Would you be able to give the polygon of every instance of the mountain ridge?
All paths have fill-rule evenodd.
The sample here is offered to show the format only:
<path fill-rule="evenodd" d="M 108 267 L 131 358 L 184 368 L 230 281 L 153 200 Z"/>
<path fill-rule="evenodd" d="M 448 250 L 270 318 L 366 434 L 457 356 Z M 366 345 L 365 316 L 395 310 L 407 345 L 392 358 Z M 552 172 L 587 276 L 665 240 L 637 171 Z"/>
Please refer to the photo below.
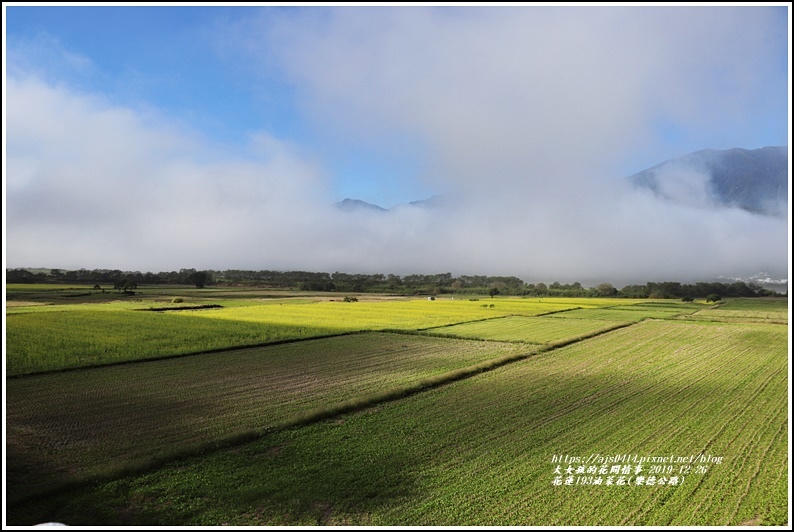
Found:
<path fill-rule="evenodd" d="M 366 211 L 379 212 L 388 212 L 388 210 L 375 204 L 370 203 L 357 199 L 345 198 L 345 199 L 334 204 L 336 207 L 346 212 Z"/>
<path fill-rule="evenodd" d="M 353 212 L 362 211 L 382 213 L 386 213 L 406 206 L 426 208 L 431 208 L 436 207 L 442 202 L 442 196 L 438 195 L 434 195 L 429 198 L 399 204 L 391 208 L 385 208 L 378 205 L 364 201 L 359 199 L 347 198 L 334 204 L 339 209 L 346 212 Z"/>
<path fill-rule="evenodd" d="M 650 189 L 658 196 L 671 201 L 695 203 L 712 202 L 715 206 L 739 208 L 755 214 L 774 216 L 786 215 L 788 198 L 788 148 L 784 146 L 768 146 L 757 149 L 732 148 L 725 150 L 705 149 L 665 161 L 628 177 L 629 181 L 637 187 Z M 679 196 L 687 193 L 691 196 L 687 199 Z M 692 198 L 692 192 L 700 192 L 700 198 L 697 193 Z"/>
<path fill-rule="evenodd" d="M 658 197 L 671 202 L 704 207 L 739 208 L 757 215 L 782 217 L 787 215 L 788 195 L 788 148 L 784 146 L 768 146 L 757 149 L 732 148 L 727 150 L 703 149 L 665 161 L 627 177 L 628 181 L 636 187 L 650 190 Z M 429 208 L 435 208 L 442 204 L 443 196 L 435 195 L 427 199 L 417 200 L 387 208 L 358 199 L 347 198 L 334 204 L 343 212 L 368 212 L 387 213 L 407 206 Z"/>

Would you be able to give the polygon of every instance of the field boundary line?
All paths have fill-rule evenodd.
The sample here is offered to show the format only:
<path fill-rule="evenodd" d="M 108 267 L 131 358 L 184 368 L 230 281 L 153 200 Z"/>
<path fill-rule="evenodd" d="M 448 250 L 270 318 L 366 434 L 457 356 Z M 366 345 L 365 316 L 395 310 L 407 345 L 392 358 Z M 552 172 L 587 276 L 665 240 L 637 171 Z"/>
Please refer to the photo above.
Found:
<path fill-rule="evenodd" d="M 550 315 L 554 314 L 567 312 L 575 310 L 581 310 L 585 308 L 585 307 L 578 306 L 576 307 L 563 309 L 546 312 L 539 314 L 533 317 L 541 317 Z"/>
<path fill-rule="evenodd" d="M 750 318 L 726 316 L 706 316 L 700 315 L 693 314 L 680 315 L 674 318 L 674 321 L 691 322 L 703 322 L 715 324 L 729 324 L 733 325 L 742 324 L 771 325 L 788 326 L 788 322 L 775 318 L 766 319 L 758 318 Z"/>
<path fill-rule="evenodd" d="M 547 316 L 553 314 L 584 309 L 584 307 L 575 307 L 558 310 L 555 310 L 534 315 L 518 314 L 513 313 L 504 315 L 457 322 L 448 324 L 410 330 L 398 330 L 403 333 L 408 332 L 423 332 L 454 326 L 488 321 L 506 318 L 514 317 L 533 318 Z M 389 332 L 394 331 L 389 328 Z M 524 342 L 528 344 L 533 342 Z"/>
<path fill-rule="evenodd" d="M 388 329 L 384 329 L 376 332 L 381 332 L 393 334 L 399 334 L 413 336 L 420 336 L 430 338 L 434 338 L 456 340 L 461 340 L 479 342 L 491 342 L 498 343 L 521 344 L 532 346 L 544 346 L 549 345 L 542 342 L 534 342 L 522 340 L 498 339 L 456 335 L 452 334 L 446 334 L 425 329 L 421 330 L 410 330 Z M 488 320 L 477 320 L 477 322 L 482 321 Z M 472 322 L 463 322 L 467 324 Z M 439 328 L 447 327 L 445 326 Z"/>
<path fill-rule="evenodd" d="M 385 329 L 385 331 L 393 332 L 394 331 L 399 331 L 403 333 L 421 333 L 435 329 L 440 329 L 442 328 L 466 324 L 483 322 L 511 317 L 522 316 L 514 314 L 505 314 L 505 315 L 483 318 L 452 323 L 423 328 L 413 329 Z"/>
<path fill-rule="evenodd" d="M 575 336 L 553 342 L 536 342 L 524 340 L 517 340 L 486 338 L 481 337 L 446 334 L 434 332 L 430 329 L 425 329 L 412 331 L 408 330 L 382 330 L 379 332 L 386 332 L 395 334 L 414 335 L 430 337 L 474 341 L 502 343 L 524 344 L 530 346 L 541 346 L 544 351 L 553 348 L 561 347 L 614 330 L 636 324 L 651 318 L 645 318 L 636 322 L 622 322 L 598 329 L 583 335 Z M 512 315 L 504 317 L 527 317 L 520 315 Z M 488 320 L 476 320 L 475 322 L 484 321 Z M 489 318 L 494 320 L 500 318 Z M 436 327 L 443 328 L 447 326 Z"/>
<path fill-rule="evenodd" d="M 345 331 L 337 333 L 297 338 L 275 340 L 263 343 L 239 345 L 179 354 L 157 356 L 140 359 L 114 361 L 100 364 L 92 364 L 73 367 L 62 368 L 25 373 L 10 375 L 6 375 L 6 379 L 13 379 L 61 373 L 140 363 L 153 362 L 195 356 L 250 349 L 260 348 L 279 345 L 344 336 L 362 334 L 370 332 L 380 332 L 376 330 L 360 330 L 356 331 Z"/>

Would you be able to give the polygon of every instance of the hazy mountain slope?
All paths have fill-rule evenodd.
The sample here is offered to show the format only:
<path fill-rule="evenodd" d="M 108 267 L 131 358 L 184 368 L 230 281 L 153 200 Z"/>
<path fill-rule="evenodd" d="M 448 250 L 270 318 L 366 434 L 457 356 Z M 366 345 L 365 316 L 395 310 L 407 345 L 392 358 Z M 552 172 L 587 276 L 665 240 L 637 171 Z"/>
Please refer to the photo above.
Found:
<path fill-rule="evenodd" d="M 386 212 L 389 210 L 376 205 L 360 200 L 347 198 L 335 204 L 338 208 L 346 212 L 366 211 L 373 212 Z"/>
<path fill-rule="evenodd" d="M 661 196 L 673 201 L 707 202 L 717 206 L 738 207 L 757 214 L 774 215 L 785 215 L 788 195 L 788 147 L 766 147 L 754 150 L 735 148 L 727 150 L 706 149 L 667 161 L 628 177 L 635 185 L 649 188 Z"/>
<path fill-rule="evenodd" d="M 426 207 L 431 208 L 440 206 L 442 202 L 442 196 L 435 195 L 426 199 L 412 201 L 406 204 L 402 204 L 395 206 L 390 209 L 383 208 L 378 205 L 366 202 L 362 200 L 347 198 L 334 204 L 340 209 L 346 212 L 356 212 L 360 211 L 375 212 L 387 212 L 408 206 L 413 207 Z"/>
<path fill-rule="evenodd" d="M 786 216 L 788 196 L 788 147 L 766 147 L 753 150 L 737 148 L 726 150 L 705 149 L 677 158 L 669 160 L 637 173 L 628 178 L 635 186 L 647 188 L 666 200 L 701 207 L 737 207 L 753 213 L 771 216 Z M 361 200 L 347 198 L 334 205 L 346 212 L 375 212 L 384 213 L 408 206 L 436 208 L 442 205 L 443 199 L 440 195 L 399 205 L 388 209 Z"/>

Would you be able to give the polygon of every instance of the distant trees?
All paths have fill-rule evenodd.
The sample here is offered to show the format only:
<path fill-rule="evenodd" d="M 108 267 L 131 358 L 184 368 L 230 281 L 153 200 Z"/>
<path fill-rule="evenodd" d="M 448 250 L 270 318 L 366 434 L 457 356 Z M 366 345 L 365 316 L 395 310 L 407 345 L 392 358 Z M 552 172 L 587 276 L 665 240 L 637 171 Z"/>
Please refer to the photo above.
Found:
<path fill-rule="evenodd" d="M 195 285 L 197 289 L 198 288 L 204 288 L 209 278 L 208 272 L 204 271 L 195 271 L 189 275 L 187 279 L 190 283 Z"/>
<path fill-rule="evenodd" d="M 599 296 L 604 297 L 613 297 L 618 294 L 618 290 L 611 284 L 606 282 L 600 284 L 595 288 Z"/>
<path fill-rule="evenodd" d="M 361 274 L 295 271 L 247 270 L 206 270 L 184 269 L 157 273 L 100 269 L 59 270 L 31 269 L 6 269 L 6 283 L 80 283 L 88 285 L 111 285 L 118 291 L 134 292 L 141 284 L 152 285 L 160 284 L 191 285 L 201 288 L 213 283 L 326 292 L 371 292 L 426 296 L 443 294 L 523 296 L 534 297 L 604 297 L 681 299 L 685 297 L 700 298 L 715 294 L 721 298 L 775 296 L 780 295 L 758 285 L 739 281 L 730 284 L 705 282 L 690 284 L 669 281 L 627 285 L 620 289 L 607 282 L 586 288 L 579 282 L 565 284 L 558 281 L 527 283 L 515 276 L 495 276 L 463 275 L 456 277 L 449 272 L 432 274 L 386 275 L 381 273 Z"/>
<path fill-rule="evenodd" d="M 43 273 L 35 273 L 25 269 L 10 269 L 6 271 L 6 283 L 39 283 L 47 281 L 47 274 Z"/>
<path fill-rule="evenodd" d="M 680 282 L 650 282 L 646 284 L 647 297 L 654 299 L 677 298 L 686 295 L 690 295 L 683 290 Z"/>
<path fill-rule="evenodd" d="M 135 280 L 131 280 L 124 278 L 114 281 L 114 289 L 120 292 L 129 293 L 134 293 L 135 290 L 137 290 L 137 283 Z"/>
<path fill-rule="evenodd" d="M 706 298 L 706 302 L 717 302 L 721 300 L 723 298 L 717 294 L 709 294 Z"/>
<path fill-rule="evenodd" d="M 618 291 L 618 296 L 621 297 L 636 299 L 641 299 L 649 297 L 649 294 L 646 285 L 627 285 Z"/>

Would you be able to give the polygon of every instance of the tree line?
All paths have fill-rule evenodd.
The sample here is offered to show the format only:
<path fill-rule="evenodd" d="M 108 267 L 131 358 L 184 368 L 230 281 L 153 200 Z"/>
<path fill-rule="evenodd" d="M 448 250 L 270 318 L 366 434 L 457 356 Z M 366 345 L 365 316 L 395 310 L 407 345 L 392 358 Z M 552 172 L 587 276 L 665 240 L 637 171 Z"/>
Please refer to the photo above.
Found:
<path fill-rule="evenodd" d="M 83 269 L 73 270 L 51 269 L 6 269 L 6 283 L 77 283 L 108 284 L 113 285 L 116 290 L 126 280 L 130 286 L 135 285 L 173 284 L 178 285 L 195 285 L 197 281 L 203 280 L 202 285 L 210 282 L 211 276 L 210 272 L 191 269 L 182 269 L 178 271 L 154 273 L 149 272 L 143 273 L 136 271 L 123 271 L 115 269 L 95 269 L 91 270 Z"/>
<path fill-rule="evenodd" d="M 6 269 L 6 283 L 70 283 L 109 284 L 115 288 L 157 284 L 203 286 L 247 286 L 325 292 L 374 292 L 410 295 L 471 294 L 505 295 L 539 297 L 613 297 L 636 298 L 704 298 L 714 294 L 723 297 L 760 297 L 781 295 L 755 284 L 739 281 L 731 283 L 703 282 L 688 284 L 677 282 L 652 282 L 630 285 L 618 289 L 608 282 L 592 287 L 585 287 L 580 283 L 527 283 L 515 276 L 492 276 L 470 275 L 454 276 L 450 273 L 397 275 L 393 274 L 360 274 L 293 271 L 251 270 L 207 270 L 183 269 L 158 273 L 101 269 L 49 270 Z"/>

